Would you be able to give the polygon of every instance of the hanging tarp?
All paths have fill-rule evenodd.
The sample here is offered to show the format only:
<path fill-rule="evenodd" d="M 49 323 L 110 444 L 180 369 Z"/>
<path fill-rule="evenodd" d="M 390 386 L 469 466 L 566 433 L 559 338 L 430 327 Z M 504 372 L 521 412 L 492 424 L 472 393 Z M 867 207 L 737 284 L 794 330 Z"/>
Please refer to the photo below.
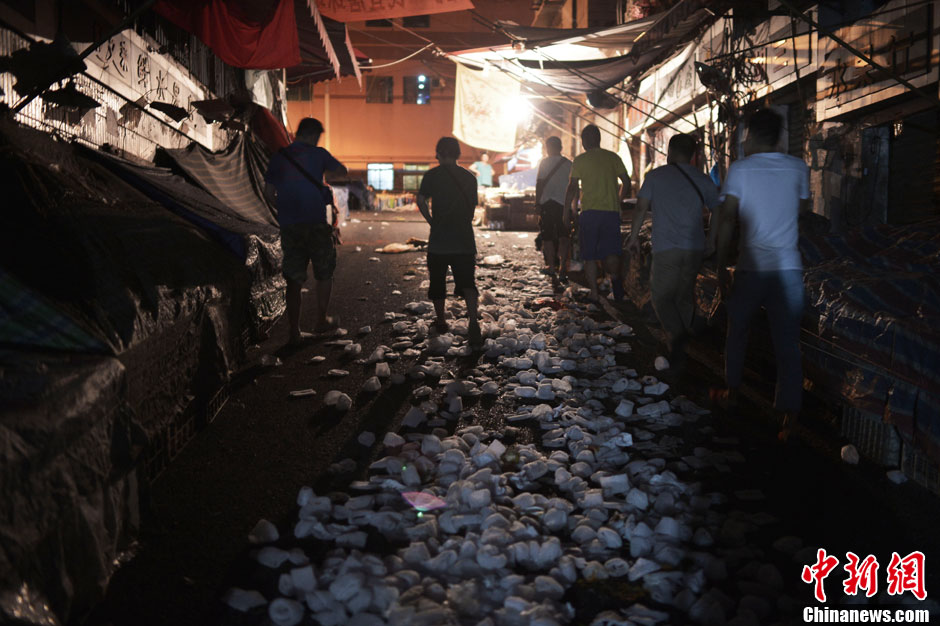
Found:
<path fill-rule="evenodd" d="M 517 124 L 517 119 L 512 108 L 519 106 L 518 98 L 520 90 L 520 83 L 513 78 L 495 70 L 485 72 L 472 70 L 458 63 L 457 67 L 453 135 L 470 146 L 497 152 L 508 152 L 514 150 Z"/>
<path fill-rule="evenodd" d="M 80 622 L 100 598 L 124 550 L 136 540 L 142 467 L 170 458 L 185 441 L 182 428 L 167 436 L 169 425 L 191 424 L 209 408 L 211 399 L 239 362 L 251 323 L 251 300 L 255 286 L 250 268 L 262 264 L 237 257 L 206 234 L 206 225 L 182 218 L 131 185 L 84 150 L 0 118 L 0 167 L 5 174 L 4 209 L 0 214 L 0 366 L 0 477 L 0 622 L 54 624 Z M 170 183 L 182 206 L 187 186 L 178 180 Z"/>
<path fill-rule="evenodd" d="M 612 27 L 601 27 L 566 29 L 514 25 L 501 23 L 501 29 L 513 40 L 521 43 L 529 49 L 562 44 L 574 44 L 626 51 L 644 33 L 657 22 L 655 16 Z"/>
<path fill-rule="evenodd" d="M 225 62 L 234 67 L 250 69 L 279 69 L 300 64 L 301 60 L 294 6 L 294 0 L 158 0 L 154 10 L 178 26 L 194 34 Z"/>
<path fill-rule="evenodd" d="M 524 70 L 523 77 L 536 84 L 548 84 L 564 92 L 589 93 L 606 89 L 620 82 L 625 78 L 635 72 L 636 64 L 632 59 L 624 56 L 594 61 L 543 62 L 521 60 L 517 61 Z"/>
<path fill-rule="evenodd" d="M 506 68 L 534 87 L 574 93 L 595 94 L 595 98 L 603 98 L 601 92 L 627 79 L 640 76 L 680 51 L 681 47 L 714 21 L 714 15 L 708 12 L 702 0 L 683 0 L 666 12 L 619 26 L 575 29 L 557 29 L 501 24 L 501 28 L 515 43 L 515 47 L 498 49 L 469 51 L 455 55 L 471 63 L 515 63 Z M 599 49 L 616 56 L 605 58 L 593 58 Z M 591 54 L 572 50 L 592 50 Z M 518 52 L 518 44 L 522 44 L 525 49 Z M 595 104 L 604 106 L 600 99 Z"/>
<path fill-rule="evenodd" d="M 317 5 L 323 15 L 341 22 L 358 22 L 368 20 L 387 19 L 474 9 L 471 0 L 370 0 L 366 2 L 359 0 L 317 0 Z"/>
<path fill-rule="evenodd" d="M 251 277 L 251 288 L 249 302 L 255 328 L 259 328 L 279 315 L 283 308 L 281 268 L 282 258 L 278 229 L 275 225 L 249 220 L 234 211 L 203 189 L 191 184 L 167 168 L 136 164 L 96 150 L 79 148 L 82 155 L 98 162 L 123 180 L 148 197 L 199 228 L 230 251 L 243 262 Z"/>
<path fill-rule="evenodd" d="M 195 142 L 186 148 L 158 151 L 157 159 L 162 164 L 164 154 L 193 180 L 227 207 L 245 220 L 264 224 L 277 225 L 274 209 L 269 205 L 264 197 L 264 173 L 267 167 L 267 156 L 249 135 L 239 133 L 226 150 L 214 154 Z"/>

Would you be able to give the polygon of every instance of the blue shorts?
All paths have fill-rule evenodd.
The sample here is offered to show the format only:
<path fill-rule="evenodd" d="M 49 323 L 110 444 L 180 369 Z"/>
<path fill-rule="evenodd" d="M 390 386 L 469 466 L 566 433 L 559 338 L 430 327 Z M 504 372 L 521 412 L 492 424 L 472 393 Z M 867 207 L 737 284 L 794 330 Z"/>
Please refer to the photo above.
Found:
<path fill-rule="evenodd" d="M 618 256 L 622 255 L 621 216 L 620 211 L 604 211 L 589 210 L 581 212 L 578 223 L 581 260 L 590 261 L 603 260 L 610 256 Z"/>

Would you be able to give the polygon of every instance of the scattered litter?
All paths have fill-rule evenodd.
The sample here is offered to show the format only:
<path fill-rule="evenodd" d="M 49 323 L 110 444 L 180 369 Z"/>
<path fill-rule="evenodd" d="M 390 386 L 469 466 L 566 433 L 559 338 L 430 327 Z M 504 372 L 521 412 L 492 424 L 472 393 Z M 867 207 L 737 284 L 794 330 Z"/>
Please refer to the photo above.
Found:
<path fill-rule="evenodd" d="M 891 470 L 887 472 L 887 476 L 888 480 L 896 484 L 902 484 L 908 480 L 906 475 L 902 471 L 898 470 Z"/>
<path fill-rule="evenodd" d="M 265 519 L 260 519 L 249 534 L 248 538 L 250 543 L 254 544 L 271 543 L 279 540 L 279 534 L 276 527 L 272 523 Z"/>
<path fill-rule="evenodd" d="M 380 253 L 389 254 L 396 254 L 418 250 L 414 245 L 403 243 L 390 243 L 381 248 L 377 248 L 375 251 Z"/>
<path fill-rule="evenodd" d="M 283 363 L 280 358 L 272 355 L 265 354 L 261 358 L 260 362 L 263 367 L 280 367 Z"/>
<path fill-rule="evenodd" d="M 612 612 L 578 614 L 580 622 L 607 626 L 679 623 L 777 623 L 794 600 L 782 591 L 782 575 L 752 543 L 749 535 L 775 521 L 767 512 L 752 511 L 766 496 L 757 489 L 742 489 L 729 494 L 708 493 L 703 475 L 728 472 L 743 459 L 738 438 L 718 438 L 703 418 L 710 413 L 650 374 L 670 369 L 662 355 L 642 373 L 624 364 L 636 359 L 628 342 L 635 332 L 629 325 L 586 315 L 576 287 L 557 294 L 535 264 L 511 262 L 496 254 L 483 257 L 479 271 L 482 358 L 466 365 L 461 359 L 470 355 L 464 304 L 448 301 L 449 329 L 434 329 L 434 306 L 428 301 L 408 302 L 402 311 L 377 312 L 385 321 L 381 342 L 354 363 L 365 373 L 362 392 L 385 389 L 395 403 L 383 406 L 384 397 L 369 397 L 369 406 L 385 413 L 400 432 L 359 432 L 357 454 L 329 465 L 329 473 L 351 481 L 345 493 L 332 484 L 329 497 L 301 489 L 291 538 L 252 541 L 271 549 L 257 552 L 258 567 L 261 594 L 246 595 L 230 590 L 226 601 L 254 611 L 266 597 L 283 600 L 274 611 L 268 603 L 268 620 L 336 625 L 411 624 L 557 625 L 575 621 L 574 586 L 609 581 L 629 596 Z M 799 538 L 783 537 L 774 542 L 774 550 L 799 560 L 805 549 Z M 312 559 L 287 542 L 310 538 L 327 547 Z M 323 396 L 324 405 L 348 411 L 353 400 L 334 389 Z M 505 417 L 504 423 L 474 423 L 474 416 L 495 406 Z M 704 443 L 686 445 L 680 428 L 695 421 Z M 743 592 L 740 602 L 728 600 L 731 582 Z M 404 279 L 425 275 L 417 260 Z M 747 512 L 727 509 L 728 500 L 746 504 Z M 491 233 L 504 246 L 517 236 Z M 377 453 L 364 477 L 361 462 Z M 342 339 L 343 352 L 356 350 L 352 341 Z M 393 375 L 390 364 L 398 360 L 401 370 Z M 371 552 L 374 545 L 384 546 L 382 555 Z M 404 416 L 395 410 L 404 401 Z"/>
<path fill-rule="evenodd" d="M 338 411 L 347 411 L 352 405 L 352 400 L 348 395 L 337 390 L 330 390 L 324 397 L 324 405 L 335 407 Z"/>
<path fill-rule="evenodd" d="M 401 494 L 408 504 L 417 510 L 423 512 L 437 509 L 445 507 L 447 503 L 445 500 L 432 494 L 423 492 L 415 492 L 404 492 Z"/>
<path fill-rule="evenodd" d="M 852 444 L 842 446 L 840 455 L 842 460 L 846 463 L 854 465 L 859 464 L 860 457 L 857 449 Z"/>
<path fill-rule="evenodd" d="M 309 388 L 306 389 L 290 391 L 289 393 L 290 397 L 297 398 L 303 397 L 312 396 L 316 394 L 316 390 Z"/>

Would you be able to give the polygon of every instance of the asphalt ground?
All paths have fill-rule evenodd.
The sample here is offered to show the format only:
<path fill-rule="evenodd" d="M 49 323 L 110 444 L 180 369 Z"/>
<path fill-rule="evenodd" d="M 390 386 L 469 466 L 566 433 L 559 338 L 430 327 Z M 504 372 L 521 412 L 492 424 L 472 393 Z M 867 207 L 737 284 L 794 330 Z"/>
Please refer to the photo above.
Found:
<path fill-rule="evenodd" d="M 228 402 L 215 420 L 199 433 L 152 486 L 136 551 L 113 577 L 106 598 L 86 620 L 86 624 L 201 624 L 226 622 L 230 617 L 218 599 L 228 586 L 252 583 L 247 534 L 261 517 L 286 530 L 296 510 L 295 495 L 306 484 L 323 494 L 364 476 L 363 469 L 379 450 L 358 445 L 357 436 L 364 430 L 381 435 L 395 429 L 410 404 L 414 379 L 372 395 L 359 393 L 373 367 L 356 364 L 322 338 L 295 349 L 286 348 L 286 320 L 280 320 L 264 343 L 250 350 L 248 366 L 234 376 Z M 811 588 L 799 580 L 802 565 L 771 548 L 777 538 L 790 534 L 843 559 L 845 551 L 878 556 L 882 580 L 891 553 L 925 552 L 929 564 L 940 549 L 936 520 L 940 518 L 940 499 L 914 484 L 894 485 L 885 479 L 885 470 L 864 461 L 853 467 L 839 461 L 839 441 L 828 408 L 810 402 L 794 442 L 783 448 L 774 441 L 775 423 L 766 408 L 767 373 L 756 372 L 752 381 L 752 397 L 735 416 L 720 411 L 677 434 L 687 451 L 696 445 L 741 453 L 746 460 L 724 472 L 706 471 L 695 477 L 709 490 L 727 495 L 722 509 L 733 516 L 761 514 L 764 518 L 747 545 L 756 557 L 777 562 L 787 592 L 801 603 L 811 605 Z M 377 254 L 375 248 L 414 237 L 427 238 L 428 227 L 413 213 L 355 214 L 360 223 L 347 223 L 339 256 L 331 310 L 368 355 L 376 345 L 393 343 L 394 335 L 384 313 L 402 312 L 405 303 L 426 299 L 424 253 Z M 530 234 L 477 231 L 480 254 L 502 254 L 509 262 L 501 269 L 479 269 L 479 288 L 508 287 L 514 272 L 541 264 Z M 708 388 L 720 384 L 719 336 L 700 337 L 692 347 L 702 361 L 691 361 L 685 375 L 674 384 L 696 402 L 707 407 Z M 608 307 L 596 317 L 617 316 L 637 330 L 628 359 L 642 373 L 653 372 L 652 361 L 663 349 L 655 320 L 630 306 Z M 606 584 L 577 584 L 567 596 L 578 611 L 578 621 L 586 621 L 599 610 L 621 606 L 643 595 L 636 587 Z M 512 410 L 504 401 L 490 399 L 473 404 L 475 422 L 490 428 L 505 428 L 503 417 Z M 343 415 L 320 407 L 323 395 L 335 388 L 353 397 L 353 409 Z M 329 466 L 348 457 L 361 469 L 355 474 L 331 475 Z M 471 357 L 447 362 L 455 375 L 478 366 L 483 360 Z M 843 576 L 841 570 L 827 579 L 827 592 L 837 601 Z M 742 594 L 739 577 L 731 571 L 725 591 L 732 597 Z M 392 362 L 392 372 L 407 372 L 418 357 Z M 509 437 L 531 442 L 534 432 L 510 428 Z M 313 398 L 290 398 L 289 391 L 308 388 L 318 391 Z M 304 320 L 313 321 L 313 293 L 304 299 Z M 333 367 L 349 370 L 349 376 L 333 379 L 325 374 Z M 927 590 L 937 588 L 940 578 L 928 567 Z M 370 325 L 373 331 L 357 337 L 358 328 Z M 317 354 L 327 357 L 321 364 L 310 363 Z M 281 365 L 262 365 L 274 357 Z"/>

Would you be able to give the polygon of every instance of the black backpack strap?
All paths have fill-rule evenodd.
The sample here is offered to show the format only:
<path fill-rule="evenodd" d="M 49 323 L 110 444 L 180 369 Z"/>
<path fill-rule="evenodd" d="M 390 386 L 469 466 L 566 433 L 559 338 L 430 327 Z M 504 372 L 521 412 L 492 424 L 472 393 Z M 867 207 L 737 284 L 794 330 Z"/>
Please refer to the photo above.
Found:
<path fill-rule="evenodd" d="M 472 214 L 476 207 L 476 202 L 472 202 L 465 193 L 460 181 L 456 175 L 449 167 L 442 165 L 442 166 L 450 175 L 454 180 L 462 198 L 468 203 L 468 207 Z"/>
<path fill-rule="evenodd" d="M 677 164 L 673 164 L 676 169 L 685 177 L 696 192 L 702 204 L 702 206 L 706 206 L 706 202 L 702 193 L 698 186 L 694 182 L 690 176 Z"/>
<path fill-rule="evenodd" d="M 324 197 L 329 190 L 324 184 L 319 181 L 309 172 L 284 148 L 278 151 L 302 174 L 312 183 L 313 183 L 321 193 Z"/>

